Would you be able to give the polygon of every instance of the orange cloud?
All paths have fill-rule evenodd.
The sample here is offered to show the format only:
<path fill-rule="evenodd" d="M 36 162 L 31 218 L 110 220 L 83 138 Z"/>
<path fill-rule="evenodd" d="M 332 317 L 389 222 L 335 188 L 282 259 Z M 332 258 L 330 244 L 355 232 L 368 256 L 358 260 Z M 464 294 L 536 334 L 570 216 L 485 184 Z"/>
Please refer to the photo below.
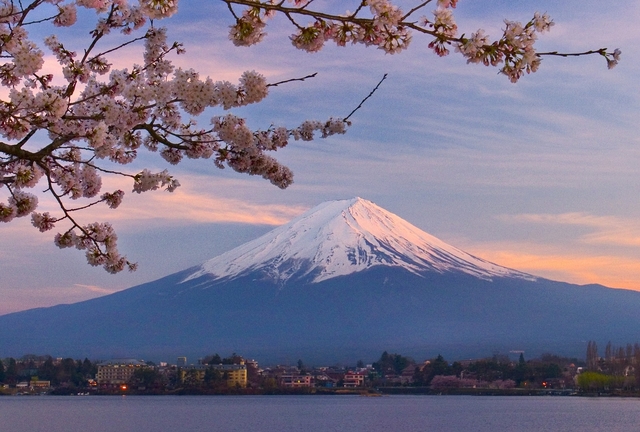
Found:
<path fill-rule="evenodd" d="M 160 192 L 147 193 L 142 196 L 129 196 L 130 202 L 118 209 L 121 213 L 110 219 L 133 220 L 160 220 L 175 223 L 233 223 L 279 225 L 287 222 L 304 211 L 305 207 L 273 204 L 257 204 L 235 199 L 223 198 L 202 194 L 192 189 L 182 188 L 172 193 Z"/>
<path fill-rule="evenodd" d="M 574 251 L 568 252 L 557 251 L 552 253 L 545 252 L 535 253 L 535 245 L 509 244 L 503 244 L 490 247 L 472 248 L 475 254 L 495 263 L 549 279 L 580 284 L 587 284 L 596 283 L 611 287 L 631 289 L 640 291 L 640 260 L 626 257 L 607 255 L 591 255 Z"/>
<path fill-rule="evenodd" d="M 94 285 L 74 284 L 73 286 L 80 289 L 85 290 L 91 293 L 96 293 L 100 295 L 105 294 L 111 294 L 120 290 L 115 289 L 109 289 Z"/>
<path fill-rule="evenodd" d="M 478 255 L 502 265 L 551 279 L 581 284 L 597 283 L 612 287 L 636 290 L 640 291 L 640 261 L 638 251 L 634 251 L 640 244 L 640 224 L 637 220 L 610 216 L 602 216 L 579 212 L 557 214 L 533 214 L 503 215 L 498 218 L 506 222 L 536 224 L 572 226 L 585 228 L 588 232 L 562 242 L 543 245 L 532 243 L 494 243 L 481 245 L 475 249 Z"/>
<path fill-rule="evenodd" d="M 217 196 L 208 191 L 198 191 L 198 185 L 209 185 L 213 180 L 209 177 L 178 175 L 182 185 L 172 193 L 162 190 L 151 191 L 140 194 L 130 192 L 132 188 L 132 179 L 126 178 L 103 176 L 103 192 L 122 189 L 127 193 L 119 209 L 112 210 L 101 204 L 82 211 L 78 216 L 82 222 L 101 221 L 121 221 L 120 225 L 143 222 L 148 223 L 160 222 L 164 224 L 214 223 L 241 223 L 246 224 L 281 225 L 308 209 L 304 206 L 250 202 L 233 198 Z M 41 197 L 38 212 L 48 211 L 55 215 L 60 213 L 55 202 L 47 197 Z M 232 190 L 235 182 L 216 177 L 216 186 L 222 190 Z M 79 200 L 75 205 L 84 205 Z"/>

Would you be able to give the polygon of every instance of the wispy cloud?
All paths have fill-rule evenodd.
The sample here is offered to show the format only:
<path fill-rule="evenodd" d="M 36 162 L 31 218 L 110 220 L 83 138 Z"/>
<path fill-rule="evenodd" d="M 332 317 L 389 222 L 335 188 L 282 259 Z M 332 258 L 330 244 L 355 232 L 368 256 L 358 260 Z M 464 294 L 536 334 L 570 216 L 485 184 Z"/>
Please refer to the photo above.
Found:
<path fill-rule="evenodd" d="M 194 175 L 181 175 L 177 175 L 183 185 L 172 193 L 161 190 L 147 192 L 140 194 L 130 192 L 132 185 L 129 178 L 103 177 L 103 190 L 108 191 L 118 189 L 128 191 L 122 204 L 117 210 L 109 210 L 103 205 L 94 206 L 84 211 L 81 217 L 85 221 L 101 220 L 150 223 L 157 222 L 173 224 L 206 223 L 233 223 L 271 225 L 281 225 L 309 208 L 299 205 L 263 203 L 224 196 L 211 191 L 212 183 L 219 190 L 227 190 L 231 196 L 237 181 Z M 39 211 L 49 211 L 53 214 L 59 213 L 54 201 L 45 197 L 40 202 Z"/>
<path fill-rule="evenodd" d="M 554 225 L 566 225 L 590 228 L 590 232 L 580 237 L 578 241 L 585 243 L 593 244 L 636 247 L 640 247 L 640 221 L 633 219 L 629 219 L 612 216 L 599 216 L 586 213 L 576 212 L 571 213 L 553 214 L 533 214 L 503 215 L 498 218 L 508 222 L 530 223 Z"/>
<path fill-rule="evenodd" d="M 217 196 L 209 191 L 198 190 L 197 185 L 202 185 L 204 179 L 193 176 L 186 178 L 181 176 L 184 185 L 172 193 L 159 191 L 138 195 L 132 193 L 129 197 L 129 204 L 123 208 L 117 217 L 129 220 L 160 220 L 177 223 L 215 223 L 228 222 L 249 224 L 282 225 L 308 208 L 295 205 L 273 204 L 258 203 L 247 200 Z M 224 179 L 218 179 L 216 187 L 224 187 Z"/>
<path fill-rule="evenodd" d="M 93 293 L 104 295 L 109 294 L 111 294 L 119 290 L 105 288 L 98 286 L 94 285 L 74 284 L 74 287 L 76 287 L 87 291 Z"/>

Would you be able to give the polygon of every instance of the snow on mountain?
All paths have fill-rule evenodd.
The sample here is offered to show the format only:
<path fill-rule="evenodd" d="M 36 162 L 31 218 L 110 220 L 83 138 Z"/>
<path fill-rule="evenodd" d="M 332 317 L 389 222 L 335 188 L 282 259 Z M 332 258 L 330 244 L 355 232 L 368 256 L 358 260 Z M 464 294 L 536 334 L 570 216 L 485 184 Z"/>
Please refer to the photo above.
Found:
<path fill-rule="evenodd" d="M 535 280 L 535 277 L 488 262 L 449 245 L 369 201 L 359 198 L 325 202 L 266 234 L 204 263 L 198 271 L 185 279 L 190 280 L 209 273 L 219 278 L 233 278 L 249 272 L 260 271 L 275 281 L 282 283 L 292 278 L 311 276 L 313 283 L 365 270 L 374 266 L 385 266 L 400 267 L 416 274 L 427 271 L 442 273 L 458 271 L 484 279 L 495 277 L 513 277 L 521 279 Z"/>

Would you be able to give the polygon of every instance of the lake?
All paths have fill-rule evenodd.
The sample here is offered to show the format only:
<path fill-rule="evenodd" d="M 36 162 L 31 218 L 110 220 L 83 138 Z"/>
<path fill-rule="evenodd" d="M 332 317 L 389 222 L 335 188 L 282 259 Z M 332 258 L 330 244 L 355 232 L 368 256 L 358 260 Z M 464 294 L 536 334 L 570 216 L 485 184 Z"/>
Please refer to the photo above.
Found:
<path fill-rule="evenodd" d="M 620 431 L 637 430 L 640 424 L 640 399 L 564 397 L 415 396 L 395 395 L 379 397 L 345 396 L 77 396 L 65 397 L 43 396 L 12 396 L 0 398 L 0 429 L 4 431 L 25 432 L 98 432 L 149 431 L 158 432 L 241 431 L 245 432 L 268 431 L 490 431 Z"/>

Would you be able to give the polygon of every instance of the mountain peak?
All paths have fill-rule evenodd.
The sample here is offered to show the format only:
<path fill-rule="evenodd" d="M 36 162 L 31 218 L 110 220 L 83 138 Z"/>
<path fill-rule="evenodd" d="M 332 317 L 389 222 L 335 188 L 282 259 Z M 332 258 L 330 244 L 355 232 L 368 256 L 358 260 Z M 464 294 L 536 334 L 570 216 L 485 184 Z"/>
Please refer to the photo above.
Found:
<path fill-rule="evenodd" d="M 513 277 L 532 280 L 536 277 L 488 262 L 449 245 L 367 200 L 356 197 L 351 199 L 324 202 L 281 226 L 256 239 L 223 254 L 204 263 L 199 270 L 190 276 L 186 280 L 209 274 L 219 278 L 234 278 L 251 272 L 260 271 L 266 277 L 282 284 L 292 278 L 310 277 L 313 283 L 365 270 L 375 266 L 401 267 L 412 273 L 419 274 L 426 272 L 461 272 L 485 279 L 496 277 Z"/>

